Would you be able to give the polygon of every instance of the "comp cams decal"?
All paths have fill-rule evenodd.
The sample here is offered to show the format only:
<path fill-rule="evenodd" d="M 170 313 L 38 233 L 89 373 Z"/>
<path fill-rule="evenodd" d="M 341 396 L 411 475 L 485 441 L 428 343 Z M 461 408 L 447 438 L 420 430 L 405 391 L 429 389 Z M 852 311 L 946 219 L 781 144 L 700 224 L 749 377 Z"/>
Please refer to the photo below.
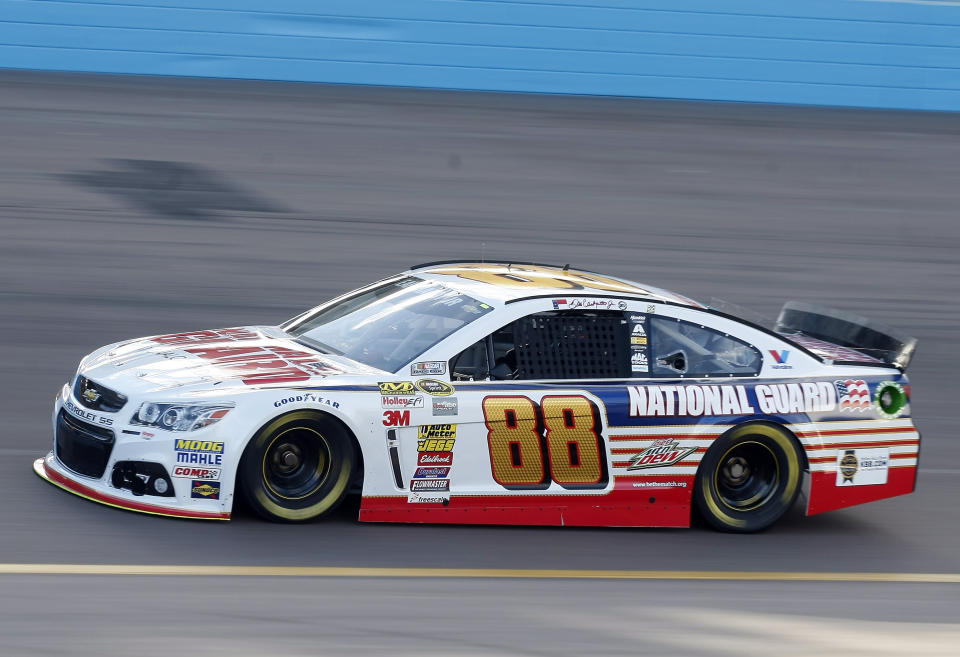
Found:
<path fill-rule="evenodd" d="M 209 468 L 177 465 L 172 468 L 172 476 L 176 478 L 204 479 L 211 480 L 220 480 L 220 468 Z"/>

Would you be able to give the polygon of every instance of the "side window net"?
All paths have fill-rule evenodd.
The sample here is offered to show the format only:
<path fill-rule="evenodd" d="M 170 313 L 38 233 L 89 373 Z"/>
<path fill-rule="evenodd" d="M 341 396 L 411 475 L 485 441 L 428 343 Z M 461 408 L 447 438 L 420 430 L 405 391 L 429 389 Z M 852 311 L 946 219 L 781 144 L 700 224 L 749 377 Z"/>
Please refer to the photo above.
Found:
<path fill-rule="evenodd" d="M 581 315 L 566 313 L 544 313 L 525 317 L 513 323 L 517 379 L 562 379 L 627 378 L 631 376 L 628 352 L 629 329 L 621 313 L 604 314 L 600 312 Z"/>

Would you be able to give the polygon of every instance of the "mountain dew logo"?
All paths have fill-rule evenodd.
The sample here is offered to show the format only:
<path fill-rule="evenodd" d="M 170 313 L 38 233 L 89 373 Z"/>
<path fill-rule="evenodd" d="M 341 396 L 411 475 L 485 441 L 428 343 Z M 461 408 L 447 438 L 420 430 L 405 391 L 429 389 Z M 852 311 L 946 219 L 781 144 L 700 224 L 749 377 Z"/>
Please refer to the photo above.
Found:
<path fill-rule="evenodd" d="M 678 441 L 670 438 L 657 440 L 641 452 L 633 456 L 627 470 L 635 470 L 648 468 L 663 467 L 675 464 L 695 451 L 697 447 L 681 447 Z"/>

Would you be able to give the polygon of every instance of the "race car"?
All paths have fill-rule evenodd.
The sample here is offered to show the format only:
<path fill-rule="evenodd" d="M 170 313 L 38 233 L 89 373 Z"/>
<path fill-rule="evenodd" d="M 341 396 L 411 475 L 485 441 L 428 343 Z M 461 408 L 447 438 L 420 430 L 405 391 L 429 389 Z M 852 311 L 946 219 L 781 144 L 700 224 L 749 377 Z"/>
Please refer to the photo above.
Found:
<path fill-rule="evenodd" d="M 334 299 L 277 326 L 250 326 L 161 335 L 108 345 L 86 356 L 57 396 L 53 412 L 54 449 L 33 464 L 36 474 L 73 494 L 123 509 L 183 518 L 229 520 L 239 495 L 264 519 L 287 522 L 309 521 L 329 514 L 352 489 L 360 492 L 360 521 L 491 524 L 688 527 L 696 511 L 719 531 L 752 532 L 770 527 L 803 495 L 808 515 L 913 492 L 915 485 L 920 437 L 910 417 L 910 386 L 905 373 L 917 341 L 856 315 L 801 303 L 786 303 L 775 325 L 767 328 L 674 293 L 612 276 L 544 264 L 454 262 L 427 263 Z"/>

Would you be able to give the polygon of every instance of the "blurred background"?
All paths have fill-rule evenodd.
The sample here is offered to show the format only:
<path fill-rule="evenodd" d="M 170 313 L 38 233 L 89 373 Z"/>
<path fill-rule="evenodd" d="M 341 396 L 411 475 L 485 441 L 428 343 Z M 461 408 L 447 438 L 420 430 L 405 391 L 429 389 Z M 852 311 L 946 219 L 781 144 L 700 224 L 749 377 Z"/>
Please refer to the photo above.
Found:
<path fill-rule="evenodd" d="M 172 649 L 236 655 L 397 654 L 738 654 L 952 655 L 960 640 L 958 584 L 857 582 L 859 573 L 960 573 L 959 451 L 952 413 L 958 357 L 960 106 L 960 6 L 952 2 L 706 2 L 695 0 L 437 0 L 377 1 L 121 0 L 76 1 L 0 0 L 0 142 L 0 415 L 0 565 L 24 563 L 307 565 L 403 567 L 712 570 L 734 573 L 718 582 L 660 581 L 450 580 L 0 575 L 0 654 L 168 654 Z M 50 447 L 49 404 L 82 355 L 103 344 L 139 335 L 281 321 L 337 294 L 424 261 L 481 256 L 571 265 L 635 279 L 705 300 L 716 296 L 771 317 L 791 298 L 855 311 L 904 329 L 921 341 L 910 371 L 914 414 L 923 439 L 918 490 L 913 495 L 805 519 L 800 508 L 762 536 L 727 536 L 704 531 L 358 525 L 350 503 L 330 522 L 279 528 L 245 516 L 218 526 L 126 514 L 64 494 L 34 477 L 29 464 Z M 750 582 L 741 571 L 850 572 L 851 582 Z"/>

